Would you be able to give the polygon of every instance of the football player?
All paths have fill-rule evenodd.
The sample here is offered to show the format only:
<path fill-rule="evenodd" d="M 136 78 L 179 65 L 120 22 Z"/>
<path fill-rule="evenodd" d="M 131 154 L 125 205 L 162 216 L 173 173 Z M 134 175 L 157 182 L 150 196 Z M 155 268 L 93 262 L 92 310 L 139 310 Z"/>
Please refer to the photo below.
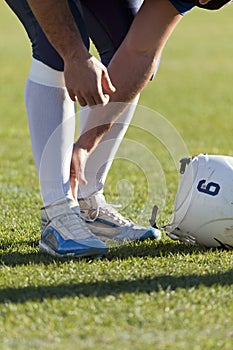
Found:
<path fill-rule="evenodd" d="M 81 0 L 50 0 L 44 1 L 28 0 L 6 1 L 24 25 L 32 45 L 32 63 L 25 90 L 25 98 L 33 152 L 38 173 L 44 206 L 41 211 L 42 221 L 40 248 L 52 255 L 65 256 L 81 256 L 102 255 L 108 251 L 102 236 L 104 231 L 105 238 L 129 241 L 160 238 L 160 231 L 151 227 L 140 227 L 122 216 L 105 201 L 103 190 L 105 180 L 113 158 L 131 120 L 140 92 L 149 80 L 157 66 L 161 52 L 171 33 L 186 11 L 190 10 L 195 4 L 176 0 L 105 0 L 101 1 Z M 72 157 L 75 122 L 75 104 L 77 100 L 82 107 L 88 106 L 81 110 L 80 121 L 81 136 L 74 150 Z M 101 59 L 101 63 L 89 53 L 89 35 L 95 44 Z M 110 140 L 106 152 L 98 152 L 97 144 L 106 137 Z M 113 102 L 131 103 L 126 107 L 118 109 Z M 75 178 L 79 179 L 78 202 L 76 199 Z M 72 161 L 71 172 L 72 196 L 69 182 L 71 157 Z M 120 114 L 121 122 L 111 127 L 113 123 Z M 98 121 L 93 124 L 93 112 Z M 90 110 L 90 107 L 98 105 L 98 109 Z M 84 167 L 85 163 L 87 171 L 84 178 Z M 114 104 L 114 108 L 104 108 Z M 92 151 L 92 157 L 88 157 Z"/>

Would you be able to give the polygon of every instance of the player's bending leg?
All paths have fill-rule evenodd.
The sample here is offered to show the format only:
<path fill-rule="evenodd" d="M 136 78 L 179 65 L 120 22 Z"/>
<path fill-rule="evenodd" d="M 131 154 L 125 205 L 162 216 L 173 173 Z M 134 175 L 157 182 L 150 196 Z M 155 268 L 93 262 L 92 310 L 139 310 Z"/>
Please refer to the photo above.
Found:
<path fill-rule="evenodd" d="M 144 240 L 148 238 L 157 239 L 161 236 L 160 231 L 151 227 L 142 227 L 135 224 L 128 219 L 123 217 L 116 209 L 106 202 L 103 193 L 104 184 L 116 153 L 131 121 L 138 101 L 138 95 L 131 104 L 129 104 L 117 122 L 105 136 L 88 160 L 85 169 L 85 176 L 88 184 L 79 186 L 78 196 L 81 212 L 92 232 L 104 240 L 115 239 L 119 241 L 128 240 L 126 241 Z M 101 6 L 84 0 L 84 12 L 88 27 L 89 32 L 100 54 L 102 62 L 107 66 L 126 34 L 138 9 L 139 9 L 142 2 L 141 0 L 132 0 L 126 4 L 113 1 L 103 1 Z M 80 123 L 81 135 L 85 127 L 86 123 L 90 129 L 92 124 L 92 117 L 96 127 L 96 116 L 94 119 L 89 108 L 84 108 L 81 112 Z M 93 9 L 94 5 L 97 8 Z"/>
<path fill-rule="evenodd" d="M 78 204 L 70 198 L 69 187 L 69 173 L 73 139 L 75 114 L 74 103 L 70 100 L 65 87 L 62 69 L 62 60 L 47 41 L 29 7 L 26 0 L 14 1 L 9 0 L 8 3 L 26 28 L 34 48 L 33 56 L 37 58 L 33 61 L 26 87 L 25 97 L 29 124 L 34 157 L 38 171 L 44 207 L 41 211 L 42 224 L 40 248 L 52 255 L 65 256 L 75 256 L 80 257 L 90 255 L 99 255 L 107 252 L 107 246 L 91 233 L 80 216 Z"/>
<path fill-rule="evenodd" d="M 75 117 L 74 104 L 70 99 L 65 88 L 63 73 L 52 69 L 39 61 L 33 60 L 32 66 L 26 86 L 25 97 L 33 151 L 38 172 L 44 207 L 41 211 L 42 221 L 42 230 L 40 244 L 41 249 L 53 255 L 64 256 L 64 255 L 83 256 L 101 254 L 106 252 L 106 246 L 90 232 L 80 217 L 80 211 L 77 203 L 73 201 L 70 194 L 69 177 L 70 162 L 72 150 Z"/>

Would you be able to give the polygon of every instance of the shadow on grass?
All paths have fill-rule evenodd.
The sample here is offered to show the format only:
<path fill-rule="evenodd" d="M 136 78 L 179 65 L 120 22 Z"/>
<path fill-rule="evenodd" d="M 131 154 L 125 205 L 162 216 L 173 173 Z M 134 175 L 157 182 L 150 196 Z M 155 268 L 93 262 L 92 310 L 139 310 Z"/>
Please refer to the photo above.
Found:
<path fill-rule="evenodd" d="M 166 275 L 162 275 L 151 278 L 144 278 L 133 280 L 109 281 L 102 281 L 90 283 L 75 283 L 63 284 L 52 286 L 48 286 L 44 285 L 36 287 L 37 286 L 31 286 L 19 288 L 5 288 L 0 290 L 0 303 L 12 302 L 15 303 L 23 303 L 29 301 L 33 301 L 40 302 L 47 298 L 61 299 L 67 297 L 77 297 L 81 298 L 86 297 L 104 297 L 110 295 L 116 296 L 122 293 L 150 293 L 162 290 L 175 290 L 178 288 L 188 289 L 189 288 L 198 288 L 202 286 L 210 287 L 214 285 L 227 286 L 231 286 L 233 283 L 233 269 L 225 272 L 213 274 L 207 274 L 200 276 L 196 274 L 183 275 L 178 277 Z"/>
<path fill-rule="evenodd" d="M 180 254 L 184 255 L 191 254 L 196 254 L 208 250 L 205 248 L 190 246 L 179 242 L 161 241 L 158 242 L 154 241 L 148 241 L 146 242 L 127 244 L 120 246 L 110 247 L 108 254 L 104 258 L 110 261 L 117 259 L 126 259 L 130 257 L 163 257 Z M 14 266 L 33 264 L 37 265 L 42 263 L 46 265 L 56 262 L 62 262 L 70 260 L 75 260 L 75 258 L 64 258 L 54 257 L 38 252 L 30 252 L 30 248 L 37 249 L 38 245 L 38 241 L 26 241 L 16 243 L 0 245 L 0 249 L 3 253 L 0 252 L 0 265 L 13 267 Z M 87 261 L 94 260 L 91 258 L 86 258 Z M 21 253 L 23 249 L 25 252 Z"/>
<path fill-rule="evenodd" d="M 162 241 L 149 241 L 136 244 L 129 244 L 111 248 L 107 256 L 107 260 L 122 259 L 126 259 L 129 257 L 168 257 L 168 256 L 181 254 L 185 256 L 185 255 L 196 254 L 208 251 L 208 249 L 203 247 L 197 246 L 191 246 L 180 242 L 176 242 L 169 240 L 165 241 L 161 240 Z"/>
<path fill-rule="evenodd" d="M 226 272 L 221 272 L 214 274 L 207 274 L 203 275 L 193 274 L 189 274 L 180 276 L 162 275 L 151 278 L 148 277 L 134 280 L 108 281 L 104 281 L 85 283 L 74 283 L 45 286 L 31 286 L 19 288 L 4 288 L 0 289 L 0 303 L 10 302 L 17 303 L 21 303 L 29 301 L 42 301 L 47 298 L 61 299 L 67 297 L 104 297 L 110 295 L 118 295 L 122 293 L 150 293 L 168 289 L 173 290 L 180 288 L 187 289 L 192 287 L 197 288 L 202 285 L 208 287 L 215 285 L 225 286 L 229 286 L 233 284 L 233 269 Z M 182 255 L 198 254 L 208 251 L 204 248 L 190 246 L 177 242 L 167 241 L 153 242 L 149 241 L 144 243 L 132 244 L 111 248 L 105 259 L 110 261 L 116 259 L 126 259 L 130 257 L 154 257 Z M 12 251 L 0 254 L 0 266 L 17 266 L 31 264 L 37 265 L 42 264 L 47 265 L 57 263 L 59 264 L 65 261 L 70 260 L 74 261 L 73 257 L 69 259 L 55 258 L 38 252 L 26 253 Z M 26 243 L 33 248 L 36 242 L 23 242 L 24 247 Z M 85 259 L 89 264 L 92 259 Z M 14 249 L 18 247 L 14 246 Z"/>

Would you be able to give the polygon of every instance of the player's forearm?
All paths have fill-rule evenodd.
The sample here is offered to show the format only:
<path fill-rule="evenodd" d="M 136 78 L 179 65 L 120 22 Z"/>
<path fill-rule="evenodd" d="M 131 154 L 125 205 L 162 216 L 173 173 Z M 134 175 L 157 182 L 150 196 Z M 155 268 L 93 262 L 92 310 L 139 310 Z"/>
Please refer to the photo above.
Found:
<path fill-rule="evenodd" d="M 44 0 L 40 1 L 36 0 L 27 0 L 33 12 L 41 26 L 48 39 L 53 46 L 59 53 L 64 60 L 69 60 L 74 58 L 74 57 L 82 59 L 84 58 L 91 57 L 84 45 L 81 36 L 70 11 L 68 1 L 66 0 Z"/>

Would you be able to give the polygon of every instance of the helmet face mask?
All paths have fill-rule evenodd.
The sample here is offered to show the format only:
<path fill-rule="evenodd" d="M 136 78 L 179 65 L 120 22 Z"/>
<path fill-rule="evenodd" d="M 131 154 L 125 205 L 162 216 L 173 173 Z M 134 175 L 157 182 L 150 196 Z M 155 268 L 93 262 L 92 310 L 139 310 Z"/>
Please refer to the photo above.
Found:
<path fill-rule="evenodd" d="M 229 249 L 233 249 L 233 157 L 224 156 L 206 155 L 201 154 L 193 158 L 187 167 L 180 184 L 176 197 L 174 211 L 170 224 L 166 226 L 166 230 L 167 234 L 170 238 L 175 239 L 191 244 L 199 244 L 208 247 L 220 247 Z"/>

